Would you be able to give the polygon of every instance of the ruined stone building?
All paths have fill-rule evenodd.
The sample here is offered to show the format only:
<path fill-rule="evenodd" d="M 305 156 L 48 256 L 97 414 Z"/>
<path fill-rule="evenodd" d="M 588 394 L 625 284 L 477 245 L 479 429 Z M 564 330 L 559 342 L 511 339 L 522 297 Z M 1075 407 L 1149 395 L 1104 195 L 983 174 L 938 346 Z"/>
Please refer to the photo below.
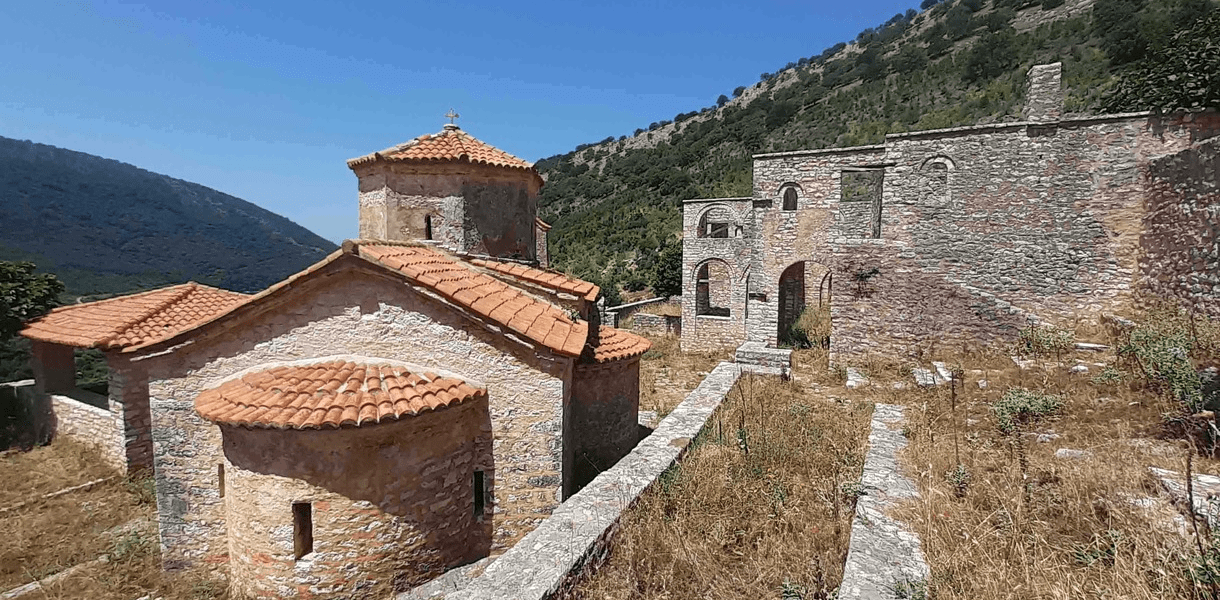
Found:
<path fill-rule="evenodd" d="M 1169 298 L 1220 317 L 1220 198 L 1217 194 L 1217 152 L 1220 117 L 1215 111 L 1158 115 L 1148 113 L 1063 117 L 1059 63 L 1031 68 L 1023 121 L 887 135 L 880 145 L 755 155 L 752 197 L 688 200 L 684 205 L 683 309 L 682 346 L 687 350 L 752 343 L 773 346 L 781 342 L 805 307 L 830 304 L 832 357 L 849 357 L 871 352 L 908 356 L 940 346 L 1008 340 L 1031 322 L 1065 326 L 1107 313 L 1125 314 L 1155 298 Z"/>
<path fill-rule="evenodd" d="M 351 597 L 379 581 L 405 588 L 513 545 L 567 497 L 631 450 L 638 440 L 639 360 L 650 342 L 634 334 L 598 324 L 596 286 L 540 267 L 546 227 L 535 215 L 536 197 L 541 181 L 533 167 L 448 125 L 443 132 L 348 162 L 359 178 L 360 234 L 326 259 L 255 295 L 243 295 L 192 284 L 57 309 L 22 331 L 33 341 L 37 386 L 52 399 L 61 429 L 74 425 L 72 347 L 102 348 L 111 366 L 110 398 L 94 428 L 119 465 L 155 468 L 162 559 L 167 569 L 206 569 L 228 578 L 233 591 L 256 597 Z"/>

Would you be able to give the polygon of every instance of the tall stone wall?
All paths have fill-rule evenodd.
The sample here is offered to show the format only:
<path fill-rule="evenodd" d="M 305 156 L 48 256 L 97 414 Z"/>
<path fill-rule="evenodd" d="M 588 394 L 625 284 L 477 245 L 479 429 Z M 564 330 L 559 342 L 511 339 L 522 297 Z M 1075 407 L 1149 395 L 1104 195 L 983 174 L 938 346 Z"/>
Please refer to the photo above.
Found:
<path fill-rule="evenodd" d="M 1140 284 L 1141 300 L 1148 305 L 1162 299 L 1178 301 L 1202 313 L 1220 318 L 1220 174 L 1220 136 L 1197 144 L 1180 152 L 1151 161 L 1146 168 L 1150 186 L 1140 239 Z"/>
<path fill-rule="evenodd" d="M 196 395 L 238 374 L 270 363 L 345 354 L 406 361 L 452 373 L 487 386 L 494 441 L 494 464 L 482 465 L 495 499 L 493 551 L 512 545 L 560 503 L 563 477 L 571 472 L 571 448 L 565 448 L 560 434 L 569 406 L 572 360 L 533 349 L 520 348 L 436 299 L 394 281 L 350 267 L 336 267 L 329 274 L 298 282 L 290 292 L 261 313 L 242 318 L 223 331 L 201 332 L 190 344 L 142 359 L 148 374 L 152 412 L 162 556 L 168 568 L 210 565 L 221 570 L 227 559 L 223 505 L 217 491 L 216 465 L 223 461 L 219 428 L 203 420 L 193 409 Z"/>
<path fill-rule="evenodd" d="M 451 568 L 486 556 L 491 548 L 492 522 L 490 511 L 475 513 L 473 473 L 477 465 L 489 463 L 490 428 L 486 402 L 479 400 L 375 425 L 333 430 L 271 430 L 223 426 L 226 519 L 231 557 L 230 586 L 243 598 L 347 598 L 371 595 L 373 587 L 390 583 L 404 588 L 423 583 Z M 293 503 L 309 503 L 312 528 L 312 551 L 299 558 L 295 556 Z"/>
<path fill-rule="evenodd" d="M 110 410 L 118 419 L 128 471 L 153 468 L 153 449 L 147 375 L 142 365 L 130 361 L 128 356 L 117 353 L 108 353 L 107 360 L 109 369 L 108 402 Z"/>
<path fill-rule="evenodd" d="M 605 363 L 582 363 L 575 366 L 573 384 L 570 434 L 574 444 L 573 481 L 571 493 L 577 491 L 599 474 L 613 466 L 634 447 L 639 440 L 638 418 L 639 400 L 639 357 Z"/>
<path fill-rule="evenodd" d="M 1220 120 L 1214 112 L 1164 117 L 1126 116 L 993 125 L 888 136 L 884 146 L 761 155 L 755 158 L 755 232 L 752 273 L 766 273 L 758 284 L 771 297 L 784 267 L 800 259 L 831 265 L 834 284 L 832 353 L 843 358 L 868 352 L 913 354 L 937 345 L 990 342 L 1010 338 L 1032 318 L 1065 325 L 1079 316 L 1130 310 L 1141 267 L 1144 199 L 1152 190 L 1142 172 L 1153 158 L 1180 151 L 1220 128 Z M 879 238 L 862 237 L 852 221 L 842 202 L 842 174 L 863 169 L 883 169 Z M 776 304 L 759 302 L 765 322 L 750 325 L 750 339 L 774 344 Z M 809 200 L 795 211 L 777 210 L 782 188 L 796 182 Z M 1178 206 L 1176 220 L 1207 215 Z M 1184 268 L 1187 261 L 1166 258 Z"/>
<path fill-rule="evenodd" d="M 683 207 L 684 244 L 683 249 L 681 347 L 686 351 L 708 350 L 735 346 L 745 339 L 747 314 L 747 291 L 751 274 L 751 223 L 753 207 L 750 198 L 732 198 L 728 199 L 686 201 Z M 706 307 L 701 311 L 698 278 L 700 268 L 707 264 L 715 264 L 710 268 L 728 279 L 726 285 L 712 286 L 704 296 L 712 303 L 728 309 L 729 314 L 706 314 Z M 699 231 L 704 215 L 710 212 L 726 220 L 730 237 L 700 237 Z"/>

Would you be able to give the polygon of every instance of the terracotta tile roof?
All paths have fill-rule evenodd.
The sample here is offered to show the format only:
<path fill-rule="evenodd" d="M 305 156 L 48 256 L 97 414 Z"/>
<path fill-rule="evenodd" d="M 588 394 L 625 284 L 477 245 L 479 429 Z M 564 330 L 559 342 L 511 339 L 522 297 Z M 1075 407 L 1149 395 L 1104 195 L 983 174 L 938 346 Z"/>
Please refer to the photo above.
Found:
<path fill-rule="evenodd" d="M 248 298 L 247 295 L 211 287 L 192 282 L 141 293 L 82 304 L 61 307 L 30 323 L 21 331 L 21 335 L 31 339 L 85 348 L 117 349 L 150 343 L 170 337 L 224 312 Z"/>
<path fill-rule="evenodd" d="M 402 144 L 347 161 L 349 168 L 376 161 L 377 159 L 396 161 L 459 161 L 518 169 L 529 171 L 542 180 L 532 164 L 477 139 L 456 127 L 447 125 L 441 132 L 434 134 L 425 134 Z"/>
<path fill-rule="evenodd" d="M 518 263 L 489 259 L 477 258 L 469 261 L 474 265 L 508 275 L 520 280 L 530 282 L 556 291 L 569 293 L 583 298 L 591 302 L 595 302 L 600 291 L 599 287 L 592 283 L 577 279 L 556 271 L 545 270 Z"/>
<path fill-rule="evenodd" d="M 355 250 L 359 255 L 402 273 L 412 282 L 430 288 L 451 301 L 470 310 L 562 355 L 579 357 L 587 340 L 588 322 L 575 320 L 559 307 L 538 299 L 513 286 L 469 266 L 429 246 L 401 245 L 387 245 L 368 243 L 355 245 Z"/>
<path fill-rule="evenodd" d="M 630 358 L 644 354 L 652 345 L 648 339 L 627 331 L 603 325 L 600 327 L 598 344 L 594 349 L 593 359 L 599 363 Z"/>
<path fill-rule="evenodd" d="M 486 397 L 486 389 L 473 387 L 461 380 L 428 373 L 420 375 L 409 372 L 405 367 L 385 364 L 363 364 L 347 361 L 332 361 L 298 366 L 282 366 L 246 375 L 199 394 L 195 404 L 198 413 L 212 422 L 260 428 L 295 429 L 314 429 L 377 424 L 440 409 L 473 399 Z"/>

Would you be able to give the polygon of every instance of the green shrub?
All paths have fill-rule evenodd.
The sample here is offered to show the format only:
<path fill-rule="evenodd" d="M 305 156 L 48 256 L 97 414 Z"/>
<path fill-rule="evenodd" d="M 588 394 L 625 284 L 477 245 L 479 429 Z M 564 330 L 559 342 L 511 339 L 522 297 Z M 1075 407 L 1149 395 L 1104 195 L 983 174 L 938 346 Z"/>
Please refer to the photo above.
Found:
<path fill-rule="evenodd" d="M 1044 326 L 1032 326 L 1020 331 L 1018 342 L 1018 353 L 1031 356 L 1058 356 L 1072 348 L 1074 341 L 1074 334 L 1070 331 Z"/>
<path fill-rule="evenodd" d="M 1029 390 L 1022 388 L 1010 388 L 992 407 L 997 421 L 997 425 L 1001 432 L 1007 435 L 1016 432 L 1019 426 L 1057 413 L 1062 409 L 1063 403 L 1062 399 L 1057 396 Z"/>
<path fill-rule="evenodd" d="M 1151 312 L 1138 324 L 1118 346 L 1118 354 L 1127 361 L 1135 375 L 1143 379 L 1147 386 L 1181 403 L 1183 408 L 1191 412 L 1202 410 L 1205 402 L 1202 382 L 1191 356 L 1209 356 L 1215 352 L 1215 324 L 1204 318 L 1193 319 L 1182 310 L 1162 308 Z"/>

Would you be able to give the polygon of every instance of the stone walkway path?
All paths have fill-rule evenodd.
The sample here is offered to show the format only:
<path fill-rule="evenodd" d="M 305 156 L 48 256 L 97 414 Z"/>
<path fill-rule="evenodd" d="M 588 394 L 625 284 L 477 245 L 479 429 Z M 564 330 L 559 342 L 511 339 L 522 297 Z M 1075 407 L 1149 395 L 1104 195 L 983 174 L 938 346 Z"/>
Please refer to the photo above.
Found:
<path fill-rule="evenodd" d="M 840 600 L 855 599 L 870 600 L 891 599 L 899 596 L 918 597 L 919 590 L 925 590 L 929 569 L 923 554 L 919 538 L 907 525 L 888 516 L 887 511 L 900 502 L 920 496 L 915 484 L 901 473 L 897 455 L 908 444 L 900 429 L 904 419 L 903 406 L 876 403 L 872 419 L 866 457 L 861 480 L 865 493 L 857 501 L 856 513 L 852 525 L 849 552 L 844 569 L 844 577 L 837 596 Z M 903 594 L 896 593 L 897 588 L 903 588 Z"/>

